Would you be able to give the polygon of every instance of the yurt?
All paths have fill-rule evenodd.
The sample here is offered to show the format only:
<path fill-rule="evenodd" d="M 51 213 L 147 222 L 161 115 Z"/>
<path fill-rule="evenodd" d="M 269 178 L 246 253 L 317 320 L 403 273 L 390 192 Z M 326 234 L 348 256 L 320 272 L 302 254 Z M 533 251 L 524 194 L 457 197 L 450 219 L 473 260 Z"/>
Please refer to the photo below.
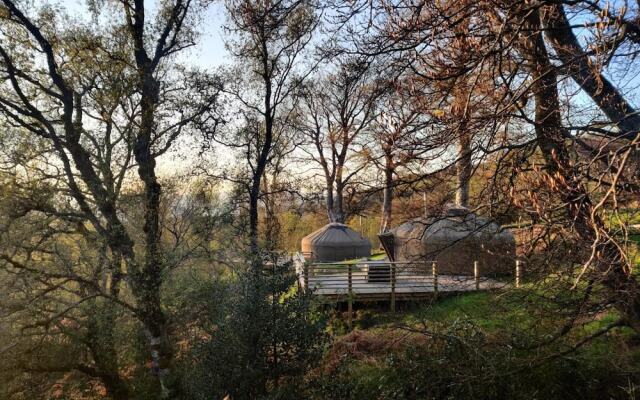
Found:
<path fill-rule="evenodd" d="M 462 207 L 449 207 L 441 216 L 424 219 L 413 219 L 399 226 L 390 232 L 380 237 L 382 243 L 390 258 L 396 261 L 436 262 L 438 274 L 463 275 L 473 275 L 474 260 L 478 262 L 482 274 L 492 274 L 511 273 L 514 267 L 515 257 L 515 239 L 513 233 L 500 227 L 497 223 L 477 215 Z"/>
<path fill-rule="evenodd" d="M 370 256 L 371 252 L 371 243 L 364 237 L 344 224 L 336 223 L 330 223 L 303 238 L 301 242 L 301 250 L 305 257 L 312 259 L 317 262 L 327 262 L 340 261 Z"/>

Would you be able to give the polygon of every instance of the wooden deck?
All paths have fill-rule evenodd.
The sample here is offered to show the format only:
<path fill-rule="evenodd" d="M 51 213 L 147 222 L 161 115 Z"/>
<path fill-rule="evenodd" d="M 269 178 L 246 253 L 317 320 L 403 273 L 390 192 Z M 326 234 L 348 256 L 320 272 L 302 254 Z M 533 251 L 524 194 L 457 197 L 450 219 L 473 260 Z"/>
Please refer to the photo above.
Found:
<path fill-rule="evenodd" d="M 439 292 L 462 292 L 499 289 L 509 284 L 478 275 L 478 270 L 471 265 L 470 269 L 471 275 L 438 275 L 436 263 L 424 262 L 420 264 L 405 262 L 371 261 L 366 260 L 346 263 L 312 263 L 304 262 L 304 257 L 298 256 L 295 260 L 300 286 L 306 290 L 311 290 L 314 295 L 334 300 L 364 301 L 385 300 L 406 300 L 430 297 Z"/>
<path fill-rule="evenodd" d="M 487 278 L 481 278 L 477 289 L 474 276 L 438 275 L 438 292 L 457 292 L 498 289 L 504 287 L 505 283 Z M 349 294 L 348 273 L 337 274 L 309 277 L 308 284 L 314 294 L 322 296 L 345 296 Z M 433 278 L 430 276 L 406 274 L 396 282 L 394 290 L 397 296 L 407 295 L 411 297 L 421 293 L 431 294 L 436 291 Z M 391 282 L 366 281 L 367 272 L 355 272 L 351 275 L 353 280 L 351 291 L 356 296 L 377 294 L 389 296 L 392 290 Z"/>

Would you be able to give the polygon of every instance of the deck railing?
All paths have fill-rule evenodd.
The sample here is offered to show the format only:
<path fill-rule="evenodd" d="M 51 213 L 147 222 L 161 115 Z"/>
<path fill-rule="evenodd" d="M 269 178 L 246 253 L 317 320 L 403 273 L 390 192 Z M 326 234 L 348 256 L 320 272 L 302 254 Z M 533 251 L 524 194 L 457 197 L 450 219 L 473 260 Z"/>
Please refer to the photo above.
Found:
<path fill-rule="evenodd" d="M 328 292 L 346 292 L 348 288 L 357 293 L 367 293 L 374 289 L 379 292 L 392 293 L 393 287 L 409 289 L 416 288 L 434 288 L 433 262 L 422 263 L 410 262 L 364 261 L 355 263 L 308 263 L 300 270 L 303 287 Z"/>
<path fill-rule="evenodd" d="M 436 268 L 434 262 L 426 262 L 422 263 L 410 262 L 367 261 L 355 263 L 308 263 L 303 266 L 301 277 L 301 287 L 310 289 L 316 294 L 336 298 L 345 298 L 350 305 L 356 297 L 371 299 L 390 299 L 391 309 L 395 310 L 396 296 L 409 297 L 426 293 L 437 293 L 438 289 Z"/>
<path fill-rule="evenodd" d="M 309 290 L 317 295 L 348 303 L 349 325 L 352 318 L 352 305 L 355 300 L 389 300 L 391 310 L 395 311 L 396 299 L 408 299 L 427 296 L 437 296 L 440 291 L 455 292 L 494 289 L 508 285 L 508 284 L 483 276 L 479 262 L 474 262 L 470 267 L 469 275 L 439 275 L 437 262 L 433 261 L 407 261 L 399 262 L 362 260 L 362 261 L 325 262 L 311 263 L 303 254 L 298 253 L 292 256 L 302 290 Z M 515 276 L 515 286 L 520 287 L 523 267 L 521 261 L 516 261 Z"/>

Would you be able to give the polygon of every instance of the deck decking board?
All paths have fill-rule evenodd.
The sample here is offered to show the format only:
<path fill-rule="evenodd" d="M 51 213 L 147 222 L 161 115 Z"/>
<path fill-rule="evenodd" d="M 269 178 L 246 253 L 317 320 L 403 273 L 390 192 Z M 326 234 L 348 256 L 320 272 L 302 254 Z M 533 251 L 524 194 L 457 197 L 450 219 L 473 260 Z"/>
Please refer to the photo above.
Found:
<path fill-rule="evenodd" d="M 437 292 L 447 293 L 492 290 L 504 288 L 509 284 L 487 277 L 479 276 L 476 285 L 476 277 L 472 275 L 437 275 L 437 285 L 435 285 L 431 262 L 425 262 L 420 265 L 414 263 L 391 263 L 382 260 L 353 263 L 328 263 L 304 264 L 304 258 L 300 257 L 296 266 L 300 285 L 304 289 L 310 289 L 314 295 L 337 300 L 350 298 L 354 301 L 387 300 L 393 295 L 397 300 L 425 298 L 431 297 Z M 395 283 L 391 282 L 391 277 L 395 277 Z"/>

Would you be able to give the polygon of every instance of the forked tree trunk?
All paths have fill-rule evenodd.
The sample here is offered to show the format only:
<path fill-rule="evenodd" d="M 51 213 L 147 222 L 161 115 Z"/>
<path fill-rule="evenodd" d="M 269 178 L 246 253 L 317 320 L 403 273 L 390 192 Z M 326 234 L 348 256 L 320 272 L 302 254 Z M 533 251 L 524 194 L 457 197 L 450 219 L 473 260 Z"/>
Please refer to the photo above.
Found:
<path fill-rule="evenodd" d="M 472 151 L 471 147 L 472 135 L 468 127 L 470 118 L 469 101 L 471 90 L 467 86 L 467 81 L 470 78 L 463 74 L 455 84 L 452 113 L 458 122 L 458 159 L 456 165 L 457 182 L 455 202 L 458 207 L 469 207 L 469 202 L 470 181 L 472 173 Z M 470 45 L 468 38 L 469 32 L 470 18 L 466 17 L 463 21 L 454 28 L 457 38 L 454 42 L 453 49 L 459 68 L 464 68 L 468 64 L 470 55 L 473 50 Z"/>
<path fill-rule="evenodd" d="M 254 273 L 258 273 L 262 266 L 259 241 L 259 228 L 258 209 L 260 193 L 261 180 L 266 170 L 270 155 L 273 149 L 273 132 L 274 124 L 275 106 L 272 102 L 273 90 L 272 71 L 269 65 L 268 38 L 263 37 L 260 44 L 262 51 L 262 78 L 265 90 L 263 95 L 264 113 L 264 136 L 255 161 L 255 166 L 251 180 L 249 211 L 250 220 L 249 225 L 250 247 L 252 262 L 251 266 Z"/>
<path fill-rule="evenodd" d="M 520 41 L 520 50 L 530 64 L 529 68 L 532 76 L 532 88 L 535 100 L 535 130 L 539 145 L 547 166 L 547 175 L 557 193 L 565 205 L 568 216 L 573 222 L 575 231 L 586 245 L 596 245 L 593 267 L 601 276 L 601 282 L 609 291 L 609 298 L 624 318 L 626 323 L 636 331 L 640 333 L 640 287 L 637 281 L 627 268 L 624 256 L 616 245 L 608 240 L 602 240 L 602 236 L 608 237 L 604 223 L 596 214 L 589 195 L 579 176 L 576 176 L 570 162 L 570 155 L 565 142 L 565 134 L 561 118 L 558 94 L 556 69 L 551 63 L 542 38 L 540 19 L 538 11 L 532 11 L 527 15 L 524 30 L 530 36 Z"/>
<path fill-rule="evenodd" d="M 129 399 L 129 391 L 127 383 L 120 374 L 115 340 L 114 329 L 116 323 L 115 312 L 113 304 L 96 302 L 94 307 L 95 311 L 88 316 L 87 339 L 87 343 L 91 352 L 95 365 L 96 374 L 103 383 L 110 398 L 117 400 L 125 400 Z"/>
<path fill-rule="evenodd" d="M 165 399 L 178 389 L 167 387 L 166 377 L 170 372 L 173 359 L 173 350 L 169 340 L 167 320 L 161 307 L 160 292 L 163 279 L 163 263 L 160 242 L 161 233 L 159 223 L 161 188 L 155 173 L 156 162 L 151 147 L 151 143 L 154 126 L 155 109 L 159 94 L 159 84 L 146 66 L 139 66 L 141 83 L 141 117 L 139 129 L 134 147 L 134 156 L 138 165 L 138 174 L 144 185 L 144 221 L 143 230 L 145 238 L 144 245 L 144 260 L 141 271 L 136 274 L 134 288 L 141 314 L 141 319 L 144 325 L 150 351 L 152 371 L 159 381 L 160 395 Z"/>
<path fill-rule="evenodd" d="M 128 400 L 130 395 L 128 384 L 121 374 L 116 341 L 115 330 L 117 323 L 117 306 L 109 299 L 101 299 L 93 299 L 91 310 L 87 319 L 87 343 L 93 358 L 97 374 L 103 383 L 110 398 L 117 400 Z M 100 265 L 106 265 L 105 269 L 109 275 L 100 285 L 102 290 L 115 299 L 119 298 L 121 276 L 120 271 L 122 258 L 117 254 L 113 254 L 113 258 L 109 260 L 107 246 L 101 248 Z M 88 290 L 94 290 L 91 286 Z"/>

